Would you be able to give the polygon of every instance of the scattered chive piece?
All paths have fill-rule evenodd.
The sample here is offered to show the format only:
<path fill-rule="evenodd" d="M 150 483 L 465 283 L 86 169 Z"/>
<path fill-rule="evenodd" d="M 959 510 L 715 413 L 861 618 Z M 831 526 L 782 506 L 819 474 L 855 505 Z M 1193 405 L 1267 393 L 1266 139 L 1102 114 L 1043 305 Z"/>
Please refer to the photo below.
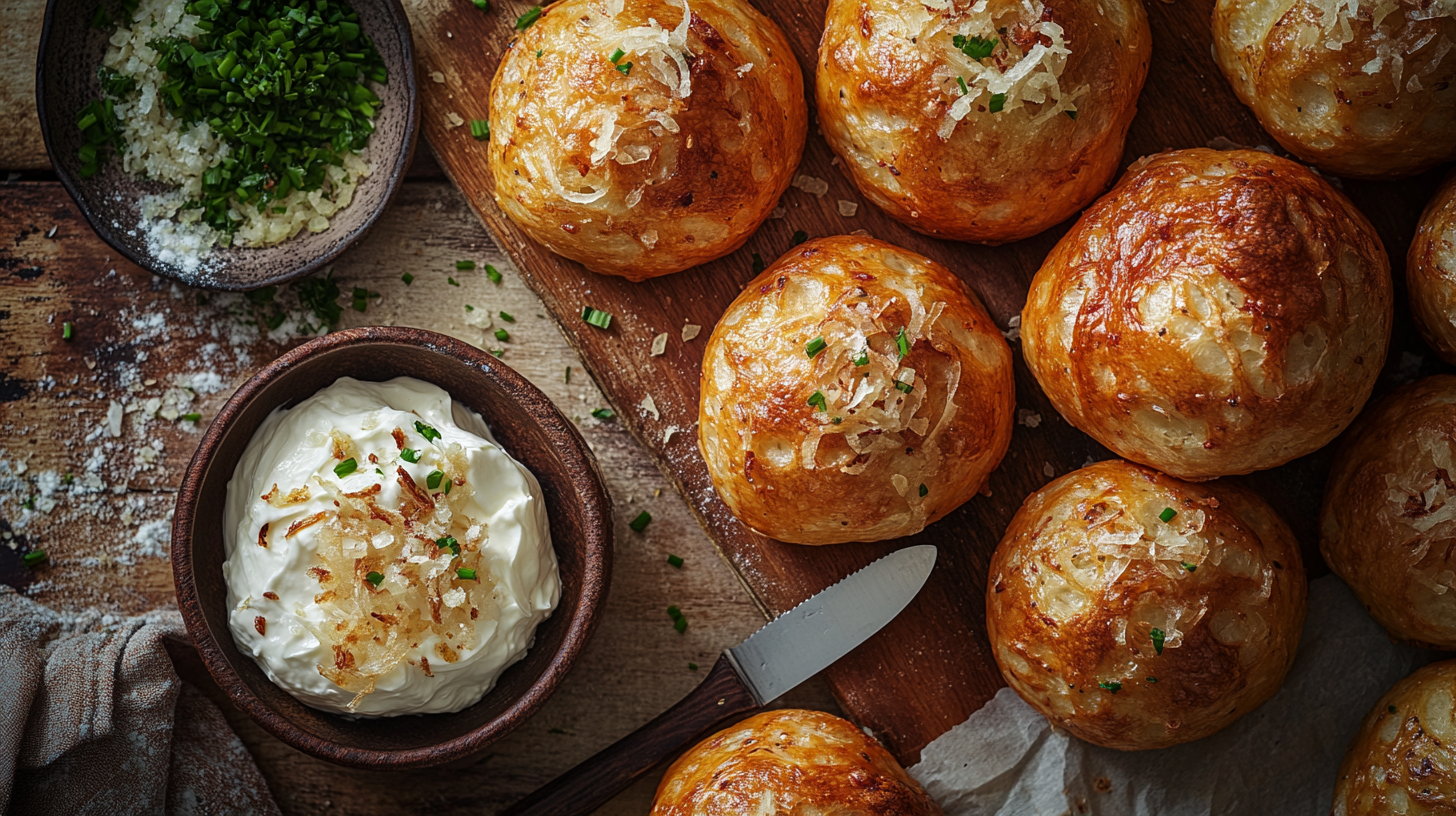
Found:
<path fill-rule="evenodd" d="M 922 483 L 919 487 L 919 496 L 923 498 L 929 493 L 927 485 Z"/>
<path fill-rule="evenodd" d="M 411 273 L 405 272 L 407 273 L 402 274 L 401 279 L 406 285 L 410 285 L 414 279 L 414 277 Z"/>
<path fill-rule="evenodd" d="M 791 246 L 797 246 L 805 242 L 808 238 L 807 233 L 802 230 L 796 230 L 791 237 Z"/>
<path fill-rule="evenodd" d="M 1170 507 L 1166 507 L 1159 515 L 1160 521 L 1167 523 L 1172 521 L 1177 516 L 1177 511 Z"/>
<path fill-rule="evenodd" d="M 421 453 L 418 449 L 406 448 L 402 450 L 400 455 L 403 460 L 410 463 L 418 463 Z"/>
<path fill-rule="evenodd" d="M 912 392 L 914 387 L 912 383 L 902 382 L 896 382 L 895 387 L 902 392 L 907 394 Z"/>
<path fill-rule="evenodd" d="M 827 404 L 824 396 L 821 391 L 816 391 L 807 399 L 807 404 L 815 408 L 819 411 L 827 411 Z"/>
<path fill-rule="evenodd" d="M 1122 685 L 1120 682 L 1114 681 L 1099 681 L 1098 686 L 1115 694 L 1121 689 Z"/>
<path fill-rule="evenodd" d="M 462 580 L 477 580 L 477 575 L 475 569 L 465 568 L 458 568 L 456 571 L 458 578 Z"/>
<path fill-rule="evenodd" d="M 685 632 L 688 624 L 685 616 L 679 616 L 674 622 L 674 628 L 677 632 L 681 633 Z"/>
<path fill-rule="evenodd" d="M 1183 566 L 1187 571 L 1191 573 L 1196 571 L 1197 566 L 1186 562 L 1181 562 L 1181 566 Z"/>
<path fill-rule="evenodd" d="M 465 304 L 465 310 L 468 311 L 474 311 L 474 309 L 473 305 L 469 304 Z"/>
<path fill-rule="evenodd" d="M 541 16 L 543 11 L 542 6 L 535 6 L 528 10 L 517 18 L 515 25 L 515 29 L 519 31 L 524 31 L 531 27 Z"/>
<path fill-rule="evenodd" d="M 1159 682 L 1157 678 L 1152 676 L 1148 676 L 1145 680 L 1149 683 L 1155 683 Z"/>
<path fill-rule="evenodd" d="M 426 480 L 428 489 L 434 490 L 438 488 L 444 476 L 443 472 L 439 470 L 434 470 L 428 475 Z"/>
<path fill-rule="evenodd" d="M 815 357 L 826 348 L 827 344 L 822 336 L 818 336 L 807 343 L 805 349 L 807 356 L 811 359 Z"/>
<path fill-rule="evenodd" d="M 697 663 L 690 662 L 688 665 L 690 671 L 697 671 L 699 667 Z"/>
<path fill-rule="evenodd" d="M 983 38 L 978 36 L 966 37 L 957 34 L 953 39 L 953 44 L 968 57 L 978 61 L 990 56 L 998 42 L 998 38 Z"/>
<path fill-rule="evenodd" d="M 598 420 L 607 420 L 612 418 L 616 415 L 613 410 L 609 408 L 599 408 L 591 411 L 591 415 Z"/>
<path fill-rule="evenodd" d="M 460 260 L 455 262 L 455 268 L 459 271 L 468 271 L 473 270 L 477 267 L 473 260 Z"/>
<path fill-rule="evenodd" d="M 897 350 L 899 359 L 903 360 L 910 353 L 911 344 L 906 335 L 904 327 L 901 327 L 896 337 Z"/>
<path fill-rule="evenodd" d="M 185 414 L 180 417 L 182 420 L 190 422 L 198 422 L 201 418 L 201 414 L 197 412 L 193 412 L 191 413 Z"/>
<path fill-rule="evenodd" d="M 343 478 L 357 470 L 358 464 L 355 458 L 351 457 L 338 463 L 334 468 L 334 472 L 339 478 Z"/>
<path fill-rule="evenodd" d="M 671 620 L 676 620 L 682 616 L 680 609 L 674 605 L 667 608 L 667 612 Z"/>
<path fill-rule="evenodd" d="M 595 309 L 589 306 L 584 308 L 582 315 L 583 320 L 590 325 L 603 329 L 609 328 L 612 320 L 611 313 Z"/>
<path fill-rule="evenodd" d="M 382 583 L 384 576 L 380 573 L 376 571 L 371 571 L 364 577 L 368 582 L 376 587 L 377 587 Z"/>
<path fill-rule="evenodd" d="M 478 141 L 489 141 L 490 137 L 490 125 L 488 119 L 472 119 L 470 122 L 470 130 L 472 137 Z M 469 268 L 474 268 L 473 265 Z"/>
<path fill-rule="evenodd" d="M 21 503 L 23 507 L 32 511 L 36 509 L 36 496 L 31 496 Z"/>
<path fill-rule="evenodd" d="M 434 428 L 420 421 L 415 421 L 415 430 L 428 441 L 435 441 L 441 438 L 440 433 Z"/>
<path fill-rule="evenodd" d="M 652 519 L 650 513 L 644 510 L 635 518 L 629 523 L 629 527 L 636 532 L 642 532 L 648 525 Z"/>
<path fill-rule="evenodd" d="M 1072 120 L 1075 121 L 1077 118 L 1078 112 L 1075 110 L 1067 110 L 1063 112 Z"/>
<path fill-rule="evenodd" d="M 32 568 L 48 560 L 48 553 L 44 550 L 34 550 L 23 555 L 22 559 L 24 566 Z"/>
<path fill-rule="evenodd" d="M 625 54 L 625 51 L 619 47 L 610 55 L 610 60 L 613 64 L 618 63 Z"/>
<path fill-rule="evenodd" d="M 502 274 L 492 265 L 486 263 L 485 268 L 485 272 L 488 278 L 494 283 L 500 284 L 502 280 Z"/>
<path fill-rule="evenodd" d="M 483 11 L 488 11 L 490 7 L 489 0 L 473 0 L 473 4 L 479 9 Z"/>
<path fill-rule="evenodd" d="M 680 556 L 669 554 L 667 558 L 667 563 L 676 568 L 682 568 L 684 561 Z"/>
<path fill-rule="evenodd" d="M 503 311 L 499 312 L 499 317 L 503 320 L 507 322 L 515 322 L 515 318 L 510 314 L 506 312 Z"/>
<path fill-rule="evenodd" d="M 752 260 L 752 272 L 756 275 L 762 272 L 767 267 L 762 257 L 759 253 L 753 253 Z"/>
<path fill-rule="evenodd" d="M 503 328 L 497 328 L 493 334 L 498 341 L 505 342 L 509 341 L 509 332 Z"/>
<path fill-rule="evenodd" d="M 634 63 L 630 62 L 622 63 L 616 66 L 616 69 L 625 76 L 629 75 Z"/>
<path fill-rule="evenodd" d="M 74 483 L 74 476 L 72 473 L 68 472 L 62 476 L 61 480 L 63 484 L 69 485 Z"/>
<path fill-rule="evenodd" d="M 956 79 L 959 85 L 962 95 L 967 95 L 969 92 L 968 87 L 963 77 L 957 76 Z"/>
<path fill-rule="evenodd" d="M 447 277 L 447 284 L 458 287 L 460 284 L 452 277 Z"/>
<path fill-rule="evenodd" d="M 835 417 L 830 421 L 834 424 L 841 424 L 843 420 L 843 417 Z"/>
<path fill-rule="evenodd" d="M 538 49 L 536 52 L 536 58 L 539 59 L 541 58 L 544 52 L 544 49 Z"/>
<path fill-rule="evenodd" d="M 855 358 L 853 362 L 856 367 L 860 367 L 869 364 L 869 353 L 868 349 L 865 349 Z"/>
<path fill-rule="evenodd" d="M 996 113 L 1003 110 L 1007 95 L 1003 93 L 992 95 L 989 102 L 988 107 L 989 112 Z"/>
<path fill-rule="evenodd" d="M 570 383 L 572 367 L 567 365 L 565 368 L 564 383 L 569 384 Z"/>
<path fill-rule="evenodd" d="M 453 480 L 446 480 L 444 483 L 444 492 L 447 496 L 450 493 L 453 485 Z"/>
<path fill-rule="evenodd" d="M 502 358 L 505 350 L 502 348 L 498 349 L 489 349 L 488 352 L 498 358 Z"/>
<path fill-rule="evenodd" d="M 1163 651 L 1165 640 L 1165 633 L 1162 629 L 1154 627 L 1150 631 L 1151 640 L 1156 654 L 1160 656 Z"/>
<path fill-rule="evenodd" d="M 1393 705 L 1388 705 L 1388 712 L 1392 714 L 1398 713 L 1397 707 Z"/>
<path fill-rule="evenodd" d="M 63 322 L 62 339 L 68 342 L 74 339 L 74 327 L 73 323 L 69 321 Z"/>
<path fill-rule="evenodd" d="M 436 540 L 436 546 L 443 550 L 451 550 L 455 556 L 461 555 L 461 548 L 458 542 L 454 537 L 449 536 L 445 536 Z"/>

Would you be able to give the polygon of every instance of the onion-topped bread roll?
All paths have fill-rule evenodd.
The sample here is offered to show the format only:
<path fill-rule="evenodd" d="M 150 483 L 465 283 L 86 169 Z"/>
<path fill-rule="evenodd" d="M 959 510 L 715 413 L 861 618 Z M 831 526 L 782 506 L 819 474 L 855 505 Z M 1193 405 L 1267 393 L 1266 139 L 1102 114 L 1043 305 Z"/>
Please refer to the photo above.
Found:
<path fill-rule="evenodd" d="M 1089 209 L 1048 255 L 1033 281 L 1023 313 L 1021 336 L 1028 366 L 1062 416 L 1119 455 L 1195 481 L 1274 467 L 1328 444 L 1354 419 L 1374 385 L 1387 352 L 1392 320 L 1392 288 L 1388 259 L 1374 228 L 1350 201 L 1314 173 L 1297 163 L 1254 150 L 1167 152 L 1138 160 L 1112 190 Z"/>
<path fill-rule="evenodd" d="M 1010 348 L 979 301 L 950 270 L 919 255 L 873 239 L 845 236 L 814 240 L 795 248 L 750 282 L 713 329 L 703 360 L 699 440 L 715 489 L 730 510 L 751 529 L 781 541 L 810 544 L 884 540 L 914 534 L 972 497 L 1004 456 L 1013 428 L 1014 390 Z"/>
<path fill-rule="evenodd" d="M 1422 336 L 1445 361 L 1456 364 L 1456 173 L 1451 173 L 1428 204 L 1419 222 L 1407 256 L 1406 274 L 1411 312 Z"/>
<path fill-rule="evenodd" d="M 920 786 L 877 741 L 843 719 L 818 711 L 786 709 L 760 713 L 713 735 L 686 752 L 669 767 L 660 784 L 649 816 L 745 816 L 749 814 L 811 816 L 941 816 L 942 811 Z"/>
<path fill-rule="evenodd" d="M 1220 730 L 1264 702 L 1278 690 L 1295 657 L 1305 615 L 1307 588 L 1298 545 L 1287 526 L 1264 501 L 1245 489 L 1226 483 L 1191 484 L 1127 462 L 1105 461 L 1061 477 L 1029 496 L 1013 519 L 990 563 L 987 594 L 987 627 L 993 653 L 1009 686 L 1054 724 L 1093 744 L 1125 751 L 1159 748 L 1198 739 Z"/>
<path fill-rule="evenodd" d="M 1263 127 L 1288 151 L 1330 173 L 1361 178 L 1393 178 L 1411 175 L 1456 157 L 1456 3 L 1451 0 L 1279 0 L 1272 2 L 1217 0 L 1213 15 L 1214 56 L 1240 99 L 1253 110 Z"/>
<path fill-rule="evenodd" d="M 1393 686 L 1371 709 L 1346 754 L 1337 779 L 1331 812 L 1333 816 L 1446 816 L 1456 811 L 1456 661 L 1448 660 L 1424 666 Z"/>
<path fill-rule="evenodd" d="M 895 218 L 918 231 L 942 237 L 994 244 L 1026 238 L 1070 217 L 1104 189 L 1116 171 L 1148 66 L 1152 39 L 1140 0 L 914 0 L 830 0 L 817 70 L 816 99 L 821 130 L 864 195 Z"/>
<path fill-rule="evenodd" d="M 781 30 L 744 0 L 561 0 L 553 4 L 510 46 L 493 80 L 490 104 L 490 163 L 498 206 L 533 239 L 594 271 L 639 280 L 677 272 L 724 255 L 739 247 L 769 214 L 789 184 L 802 154 L 807 118 L 801 73 Z"/>

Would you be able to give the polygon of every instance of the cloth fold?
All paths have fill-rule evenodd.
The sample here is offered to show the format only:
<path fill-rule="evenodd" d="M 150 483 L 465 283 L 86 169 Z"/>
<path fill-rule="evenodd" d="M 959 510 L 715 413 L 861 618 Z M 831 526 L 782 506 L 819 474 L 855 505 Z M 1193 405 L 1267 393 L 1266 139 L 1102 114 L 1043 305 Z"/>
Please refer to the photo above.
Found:
<path fill-rule="evenodd" d="M 52 814 L 265 814 L 280 814 L 255 763 L 213 702 L 178 678 L 164 645 L 164 637 L 186 637 L 177 610 L 159 610 L 140 617 L 117 619 L 97 614 L 65 616 L 25 598 L 8 587 L 0 586 L 0 703 L 0 812 L 41 816 Z"/>

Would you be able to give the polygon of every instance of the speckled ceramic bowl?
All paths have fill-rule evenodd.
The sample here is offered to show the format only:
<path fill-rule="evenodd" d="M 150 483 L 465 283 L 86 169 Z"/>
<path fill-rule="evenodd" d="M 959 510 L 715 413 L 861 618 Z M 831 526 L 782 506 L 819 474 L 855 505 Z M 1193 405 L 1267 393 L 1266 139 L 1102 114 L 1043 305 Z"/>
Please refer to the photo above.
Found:
<path fill-rule="evenodd" d="M 563 679 L 598 622 L 609 586 L 613 545 L 612 506 L 596 461 L 576 429 L 538 389 L 498 359 L 464 342 L 419 329 L 375 327 L 344 330 L 305 344 L 285 354 L 247 381 L 228 401 L 207 429 L 181 483 L 173 520 L 171 553 L 178 603 L 189 634 L 211 675 L 231 700 L 273 735 L 303 752 L 343 765 L 370 768 L 412 768 L 443 764 L 469 757 L 516 728 L 538 709 Z M 525 658 L 503 671 L 495 687 L 474 705 L 457 713 L 353 719 L 308 707 L 272 683 L 254 661 L 238 649 L 229 629 L 222 518 L 228 484 L 254 432 L 276 407 L 296 404 L 344 376 L 375 382 L 408 375 L 442 387 L 457 402 L 481 415 L 502 447 L 536 476 L 542 488 L 562 584 L 561 598 L 552 616 L 540 625 Z"/>
<path fill-rule="evenodd" d="M 44 141 L 56 174 L 98 235 L 125 257 L 147 270 L 199 287 L 226 290 L 246 290 L 298 278 L 324 265 L 363 236 L 396 193 L 414 151 L 420 121 L 409 22 L 399 0 L 349 0 L 388 69 L 389 83 L 373 88 L 382 101 L 368 145 L 373 172 L 361 181 L 349 206 L 332 216 L 330 227 L 319 233 L 304 232 L 273 247 L 214 249 L 202 268 L 190 273 L 155 259 L 137 225 L 140 217 L 139 200 L 143 195 L 166 191 L 168 186 L 126 174 L 115 155 L 94 177 L 81 179 L 78 152 L 84 140 L 75 122 L 78 110 L 101 96 L 97 70 L 105 53 L 110 32 L 90 28 L 97 0 L 48 0 L 37 63 L 37 104 Z"/>

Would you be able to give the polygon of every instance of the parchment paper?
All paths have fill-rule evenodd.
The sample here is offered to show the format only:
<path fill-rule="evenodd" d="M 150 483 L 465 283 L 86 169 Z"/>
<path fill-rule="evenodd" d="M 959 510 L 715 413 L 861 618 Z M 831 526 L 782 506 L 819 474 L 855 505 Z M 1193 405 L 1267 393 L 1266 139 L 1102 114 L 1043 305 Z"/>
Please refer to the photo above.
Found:
<path fill-rule="evenodd" d="M 950 816 L 1270 816 L 1326 816 L 1330 811 L 1334 782 L 1345 751 L 1370 707 L 1396 682 L 1439 655 L 1392 643 L 1343 582 L 1330 575 L 1310 583 L 1309 612 L 1296 662 L 1282 689 L 1271 700 L 1217 735 L 1170 749 L 1127 753 L 1095 747 L 1054 729 L 1008 687 L 967 720 L 928 745 L 920 763 L 909 769 Z"/>

